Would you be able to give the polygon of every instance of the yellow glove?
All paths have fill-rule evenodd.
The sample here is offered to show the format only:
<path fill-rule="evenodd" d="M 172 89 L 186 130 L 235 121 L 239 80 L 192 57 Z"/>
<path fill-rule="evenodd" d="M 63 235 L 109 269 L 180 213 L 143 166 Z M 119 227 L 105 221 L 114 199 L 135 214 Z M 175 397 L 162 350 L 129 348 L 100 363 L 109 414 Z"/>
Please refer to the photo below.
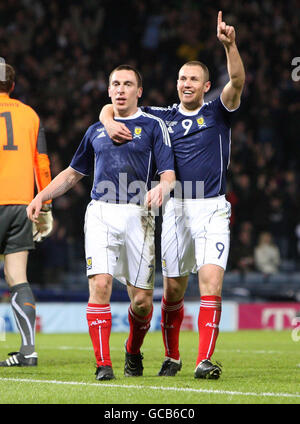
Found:
<path fill-rule="evenodd" d="M 38 218 L 38 223 L 33 223 L 33 240 L 37 242 L 43 241 L 47 236 L 51 233 L 53 225 L 53 219 L 51 210 L 45 211 L 41 210 L 39 215 Z"/>

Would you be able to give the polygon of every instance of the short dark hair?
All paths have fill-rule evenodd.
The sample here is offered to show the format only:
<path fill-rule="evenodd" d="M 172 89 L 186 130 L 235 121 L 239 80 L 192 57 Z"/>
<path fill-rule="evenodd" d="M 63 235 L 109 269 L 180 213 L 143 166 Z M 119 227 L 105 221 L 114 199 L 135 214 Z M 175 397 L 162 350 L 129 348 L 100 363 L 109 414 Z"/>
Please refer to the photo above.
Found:
<path fill-rule="evenodd" d="M 4 75 L 4 79 L 0 78 L 0 92 L 4 92 L 9 93 L 11 90 L 15 81 L 15 72 L 14 68 L 10 65 L 5 63 L 0 63 L 0 75 Z M 3 71 L 3 67 L 5 67 L 4 72 Z"/>
<path fill-rule="evenodd" d="M 132 66 L 131 65 L 123 64 L 124 65 L 120 65 L 117 67 L 112 71 L 111 72 L 109 76 L 109 84 L 110 84 L 113 73 L 117 71 L 126 70 L 134 72 L 137 80 L 137 84 L 139 88 L 142 87 L 142 78 L 140 72 Z"/>
<path fill-rule="evenodd" d="M 189 61 L 184 64 L 183 66 L 198 66 L 202 68 L 204 75 L 205 82 L 209 81 L 210 75 L 209 76 L 209 71 L 206 65 L 203 63 L 199 61 L 193 60 L 194 61 Z"/>

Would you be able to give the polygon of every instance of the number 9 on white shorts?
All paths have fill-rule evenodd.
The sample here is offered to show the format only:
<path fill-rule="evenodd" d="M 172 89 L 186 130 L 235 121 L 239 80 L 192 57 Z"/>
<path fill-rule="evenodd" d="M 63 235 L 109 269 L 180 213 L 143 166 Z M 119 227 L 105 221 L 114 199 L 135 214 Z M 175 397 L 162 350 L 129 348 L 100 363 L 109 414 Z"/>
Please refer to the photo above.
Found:
<path fill-rule="evenodd" d="M 182 200 L 171 198 L 166 205 L 163 219 L 162 232 L 162 268 L 164 276 L 173 277 L 188 275 L 191 272 L 197 272 L 204 264 L 213 264 L 218 265 L 225 270 L 227 264 L 230 242 L 230 237 L 229 222 L 231 210 L 231 206 L 224 196 L 205 199 L 186 199 Z"/>

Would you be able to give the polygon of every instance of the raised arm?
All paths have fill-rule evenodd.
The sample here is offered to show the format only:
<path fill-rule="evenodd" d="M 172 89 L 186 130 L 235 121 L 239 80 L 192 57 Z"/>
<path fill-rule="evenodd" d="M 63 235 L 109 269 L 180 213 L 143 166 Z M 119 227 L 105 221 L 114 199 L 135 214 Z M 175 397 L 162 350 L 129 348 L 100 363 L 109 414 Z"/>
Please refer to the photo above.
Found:
<path fill-rule="evenodd" d="M 42 204 L 47 201 L 51 200 L 64 194 L 78 182 L 84 176 L 70 167 L 68 167 L 57 175 L 51 182 L 51 183 L 36 195 L 36 196 L 28 206 L 27 209 L 27 215 L 30 220 L 38 224 L 38 217 L 42 208 Z"/>
<path fill-rule="evenodd" d="M 222 19 L 222 11 L 218 11 L 217 28 L 217 37 L 223 45 L 225 49 L 227 60 L 227 67 L 230 81 L 225 86 L 222 92 L 221 97 L 223 104 L 230 110 L 236 109 L 239 105 L 242 92 L 245 80 L 245 73 L 243 63 L 236 44 L 236 36 L 234 27 L 227 25 Z"/>
<path fill-rule="evenodd" d="M 112 104 L 106 104 L 102 109 L 99 115 L 99 120 L 104 126 L 110 138 L 114 141 L 120 143 L 132 140 L 132 135 L 130 131 L 126 126 L 126 125 L 120 122 L 114 120 L 114 112 Z"/>

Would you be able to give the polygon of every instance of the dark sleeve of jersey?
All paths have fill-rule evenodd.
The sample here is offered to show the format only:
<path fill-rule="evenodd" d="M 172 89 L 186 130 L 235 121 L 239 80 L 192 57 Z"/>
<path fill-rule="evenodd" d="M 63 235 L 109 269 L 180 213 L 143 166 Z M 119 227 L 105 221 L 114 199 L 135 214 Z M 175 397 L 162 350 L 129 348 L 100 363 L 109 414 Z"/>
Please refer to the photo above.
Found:
<path fill-rule="evenodd" d="M 215 111 L 218 116 L 219 120 L 221 120 L 227 127 L 231 126 L 234 119 L 238 110 L 239 110 L 239 107 L 233 110 L 230 110 L 226 108 L 221 99 L 221 95 L 219 97 L 211 102 L 211 106 Z"/>
<path fill-rule="evenodd" d="M 45 133 L 44 128 L 40 120 L 38 133 L 37 140 L 37 150 L 39 154 L 47 154 L 47 147 Z"/>
<path fill-rule="evenodd" d="M 94 151 L 91 142 L 91 129 L 89 128 L 85 134 L 80 144 L 71 161 L 70 166 L 78 172 L 84 175 L 89 175 L 92 171 L 94 163 Z"/>
<path fill-rule="evenodd" d="M 174 170 L 174 158 L 173 151 L 171 145 L 169 134 L 166 126 L 162 120 L 155 121 L 154 134 L 154 139 L 153 148 L 154 160 L 156 164 L 158 175 L 168 170 Z"/>

